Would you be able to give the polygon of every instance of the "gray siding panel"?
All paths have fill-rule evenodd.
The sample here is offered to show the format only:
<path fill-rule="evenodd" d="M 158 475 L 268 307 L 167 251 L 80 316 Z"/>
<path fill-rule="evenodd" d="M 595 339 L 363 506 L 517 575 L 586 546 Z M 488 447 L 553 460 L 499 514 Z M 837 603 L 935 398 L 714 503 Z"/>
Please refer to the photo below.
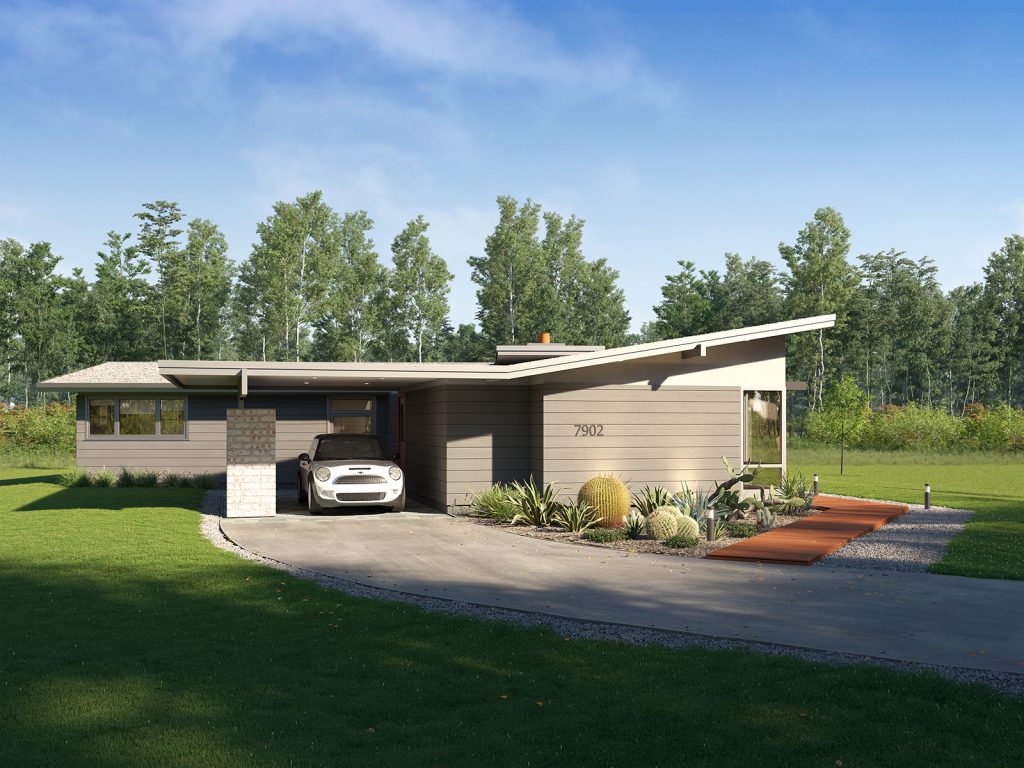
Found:
<path fill-rule="evenodd" d="M 159 439 L 119 439 L 87 438 L 85 395 L 79 395 L 77 410 L 77 461 L 79 468 L 96 470 L 106 468 L 115 471 L 123 467 L 135 470 L 222 475 L 226 467 L 226 447 L 225 410 L 235 406 L 237 401 L 234 397 L 193 395 L 188 395 L 188 417 L 187 440 Z M 115 393 L 108 397 L 121 396 Z"/>
<path fill-rule="evenodd" d="M 292 488 L 296 486 L 298 471 L 298 455 L 308 450 L 314 436 L 328 431 L 328 397 L 322 394 L 308 395 L 266 395 L 252 394 L 244 400 L 246 409 L 271 408 L 276 409 L 276 443 L 277 483 L 279 487 Z"/>
<path fill-rule="evenodd" d="M 498 482 L 525 480 L 530 476 L 532 468 L 531 390 L 526 387 L 460 387 L 448 389 L 447 470 L 447 495 L 449 504 L 465 505 L 472 493 Z"/>
<path fill-rule="evenodd" d="M 446 473 L 447 451 L 446 431 L 447 409 L 447 390 L 440 389 L 410 391 L 405 396 L 405 421 L 404 425 L 405 453 L 403 459 L 406 475 L 407 493 L 442 510 L 448 503 Z"/>

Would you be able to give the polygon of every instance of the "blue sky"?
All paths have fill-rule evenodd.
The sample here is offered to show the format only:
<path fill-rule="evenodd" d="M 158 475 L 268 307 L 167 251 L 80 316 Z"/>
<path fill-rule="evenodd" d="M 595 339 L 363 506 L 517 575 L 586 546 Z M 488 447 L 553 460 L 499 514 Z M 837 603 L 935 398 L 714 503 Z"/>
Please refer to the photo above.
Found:
<path fill-rule="evenodd" d="M 1024 7 L 1016 3 L 669 3 L 333 2 L 249 0 L 107 3 L 2 3 L 0 10 L 0 237 L 51 241 L 68 266 L 90 267 L 108 229 L 133 229 L 132 213 L 146 200 L 176 199 L 188 215 L 210 218 L 223 228 L 236 261 L 244 259 L 273 202 L 320 188 L 337 211 L 366 209 L 377 222 L 375 237 L 382 256 L 404 222 L 422 212 L 431 223 L 432 242 L 454 272 L 453 321 L 472 321 L 476 301 L 465 258 L 479 253 L 496 217 L 495 195 L 530 196 L 548 209 L 585 218 L 585 250 L 590 257 L 605 257 L 619 270 L 635 326 L 651 317 L 660 284 L 680 258 L 717 269 L 726 250 L 778 261 L 777 244 L 790 241 L 819 206 L 836 206 L 853 232 L 853 254 L 896 248 L 936 259 L 946 288 L 979 279 L 986 258 L 1008 234 L 1024 231 Z"/>

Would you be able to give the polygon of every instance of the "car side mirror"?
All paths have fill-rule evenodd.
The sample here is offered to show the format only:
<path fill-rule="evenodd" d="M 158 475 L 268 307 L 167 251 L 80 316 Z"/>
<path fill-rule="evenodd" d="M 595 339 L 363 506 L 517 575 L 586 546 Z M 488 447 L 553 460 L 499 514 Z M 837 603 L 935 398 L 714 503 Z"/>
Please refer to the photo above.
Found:
<path fill-rule="evenodd" d="M 398 452 L 394 452 L 396 453 L 392 454 L 391 459 L 393 462 L 398 463 L 400 459 L 400 455 Z"/>
<path fill-rule="evenodd" d="M 303 453 L 298 456 L 300 462 L 308 462 L 310 461 L 310 457 L 308 453 Z"/>

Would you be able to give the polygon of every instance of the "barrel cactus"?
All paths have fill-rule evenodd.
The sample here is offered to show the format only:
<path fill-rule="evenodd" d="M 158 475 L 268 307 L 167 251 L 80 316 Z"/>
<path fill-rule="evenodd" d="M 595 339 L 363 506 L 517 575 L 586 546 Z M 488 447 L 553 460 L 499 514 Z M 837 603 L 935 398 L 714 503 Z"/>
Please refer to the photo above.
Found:
<path fill-rule="evenodd" d="M 608 475 L 598 475 L 587 481 L 581 488 L 578 495 L 578 502 L 587 504 L 594 510 L 597 517 L 599 526 L 609 528 L 620 527 L 631 508 L 631 500 L 628 488 L 622 480 L 616 477 Z"/>
<path fill-rule="evenodd" d="M 687 538 L 699 538 L 699 525 L 695 519 L 687 515 L 680 514 L 677 520 L 677 535 Z"/>
<path fill-rule="evenodd" d="M 669 538 L 677 533 L 679 525 L 679 518 L 678 511 L 673 507 L 659 507 L 646 517 L 645 534 L 649 537 L 660 541 Z"/>

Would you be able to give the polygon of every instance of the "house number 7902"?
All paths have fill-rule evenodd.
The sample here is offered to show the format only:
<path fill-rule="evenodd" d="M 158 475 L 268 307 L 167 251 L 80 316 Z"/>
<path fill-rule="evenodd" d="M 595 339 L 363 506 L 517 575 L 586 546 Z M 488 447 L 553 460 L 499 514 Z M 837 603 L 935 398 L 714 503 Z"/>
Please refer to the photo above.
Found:
<path fill-rule="evenodd" d="M 575 424 L 576 431 L 575 436 L 592 437 L 603 436 L 604 428 L 604 424 Z"/>

